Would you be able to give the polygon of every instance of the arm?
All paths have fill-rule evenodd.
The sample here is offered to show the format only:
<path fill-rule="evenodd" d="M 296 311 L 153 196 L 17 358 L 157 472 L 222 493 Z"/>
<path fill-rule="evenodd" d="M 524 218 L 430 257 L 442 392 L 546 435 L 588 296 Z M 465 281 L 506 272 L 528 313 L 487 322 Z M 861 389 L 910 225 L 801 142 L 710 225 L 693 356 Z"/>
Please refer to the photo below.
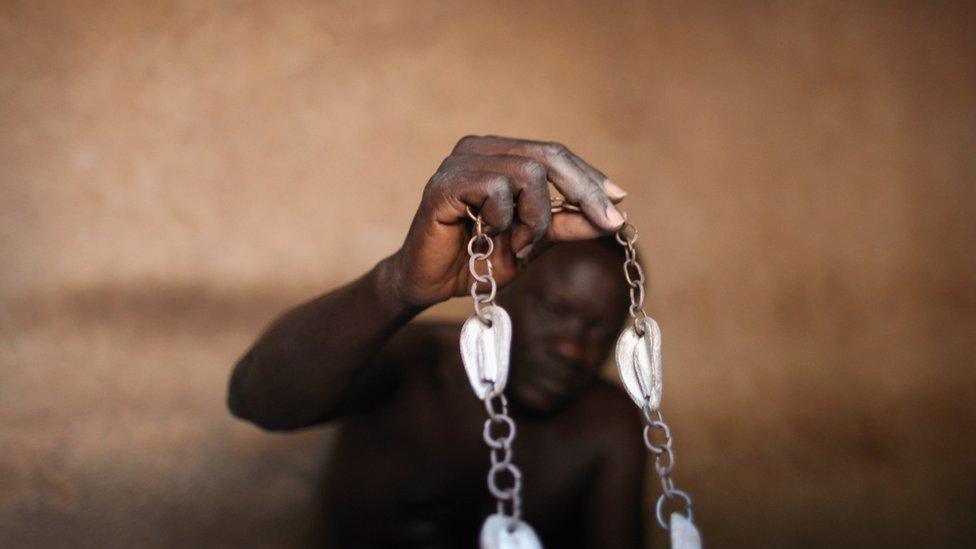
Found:
<path fill-rule="evenodd" d="M 296 307 L 275 321 L 236 365 L 230 380 L 227 405 L 235 416 L 251 421 L 266 429 L 277 430 L 301 427 L 330 420 L 342 412 L 344 397 L 361 376 L 380 373 L 362 369 L 386 343 L 389 338 L 423 309 L 404 300 L 398 293 L 390 258 L 386 258 L 354 282 Z M 378 366 L 392 369 L 391 359 L 380 359 Z"/>
<path fill-rule="evenodd" d="M 371 391 L 372 384 L 389 378 L 385 373 L 396 370 L 395 360 L 376 355 L 395 332 L 426 307 L 456 296 L 466 295 L 473 280 L 468 273 L 467 241 L 470 230 L 467 207 L 478 211 L 495 243 L 493 262 L 495 280 L 502 287 L 515 276 L 517 259 L 529 259 L 555 241 L 593 238 L 619 229 L 625 219 L 612 203 L 626 194 L 595 169 L 561 145 L 496 137 L 463 137 L 428 182 L 402 248 L 356 281 L 288 311 L 271 326 L 235 366 L 230 382 L 228 404 L 234 414 L 267 429 L 292 429 L 329 421 L 342 416 L 346 411 L 374 405 L 382 391 Z M 582 212 L 550 213 L 549 182 Z M 394 358 L 398 353 L 384 352 Z"/>

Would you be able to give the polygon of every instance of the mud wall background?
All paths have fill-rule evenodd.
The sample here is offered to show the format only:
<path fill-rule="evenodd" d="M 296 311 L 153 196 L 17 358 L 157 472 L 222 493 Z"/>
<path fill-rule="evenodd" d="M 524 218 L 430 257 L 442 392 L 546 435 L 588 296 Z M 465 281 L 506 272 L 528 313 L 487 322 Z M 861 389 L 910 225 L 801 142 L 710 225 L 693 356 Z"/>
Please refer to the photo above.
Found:
<path fill-rule="evenodd" d="M 677 437 L 680 482 L 696 496 L 696 512 L 711 547 L 961 546 L 975 534 L 976 374 L 976 11 L 968 3 L 721 2 L 531 2 L 283 2 L 0 2 L 0 545 L 7 547 L 233 545 L 300 545 L 305 538 L 317 474 L 328 449 L 328 430 L 272 436 L 230 419 L 223 402 L 229 367 L 271 316 L 291 303 L 354 278 L 399 246 L 427 178 L 458 138 L 471 132 L 561 140 L 625 187 L 649 268 L 651 309 L 665 329 L 668 384 L 664 404 Z M 449 305 L 430 314 L 454 317 L 467 309 Z"/>

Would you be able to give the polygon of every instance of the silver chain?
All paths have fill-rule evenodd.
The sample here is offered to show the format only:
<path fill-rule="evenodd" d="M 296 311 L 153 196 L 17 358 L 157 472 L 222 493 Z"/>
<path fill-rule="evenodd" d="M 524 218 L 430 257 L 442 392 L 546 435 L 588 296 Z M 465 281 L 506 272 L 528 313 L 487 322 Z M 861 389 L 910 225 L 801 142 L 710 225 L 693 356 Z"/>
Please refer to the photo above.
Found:
<path fill-rule="evenodd" d="M 625 257 L 623 268 L 625 279 L 628 285 L 631 304 L 629 308 L 629 314 L 635 321 L 640 318 L 647 317 L 644 307 L 645 293 L 644 285 L 645 279 L 643 270 L 637 260 L 637 252 L 635 246 L 638 237 L 637 228 L 626 222 L 614 235 L 617 242 L 625 248 Z M 643 335 L 643 329 L 639 323 L 635 322 L 634 326 L 638 335 Z"/>
<path fill-rule="evenodd" d="M 484 324 L 490 326 L 492 320 L 484 313 L 482 306 L 493 303 L 497 292 L 497 284 L 493 275 L 493 268 L 490 257 L 494 250 L 494 240 L 484 232 L 484 225 L 480 215 L 476 215 L 468 206 L 467 211 L 468 215 L 474 222 L 474 228 L 472 236 L 469 241 L 467 247 L 469 258 L 468 264 L 469 272 L 474 279 L 470 288 L 470 294 L 473 299 L 475 313 Z M 484 274 L 480 274 L 477 268 L 478 261 L 485 265 Z M 489 284 L 487 293 L 479 291 L 479 284 Z M 480 252 L 474 249 L 479 245 L 483 248 Z"/>
<path fill-rule="evenodd" d="M 491 465 L 487 477 L 487 485 L 490 492 L 497 500 L 497 513 L 512 517 L 512 528 L 521 517 L 522 511 L 521 494 L 522 474 L 519 468 L 514 465 L 512 444 L 516 435 L 516 425 L 508 413 L 508 403 L 503 393 L 495 397 L 488 397 L 483 400 L 489 417 L 484 423 L 483 438 L 490 450 Z M 509 487 L 501 487 L 504 481 L 499 477 L 507 472 Z M 493 437 L 492 426 L 502 426 L 502 432 Z M 506 509 L 506 502 L 510 504 L 510 513 Z"/>
<path fill-rule="evenodd" d="M 659 478 L 663 493 L 658 497 L 655 507 L 656 520 L 666 531 L 670 528 L 664 518 L 663 509 L 666 499 L 679 499 L 684 503 L 685 515 L 689 521 L 693 521 L 693 505 L 691 497 L 685 492 L 677 488 L 671 474 L 674 466 L 675 460 L 670 429 L 659 410 L 650 411 L 647 406 L 642 412 L 646 423 L 643 432 L 644 444 L 653 455 L 655 471 Z M 654 440 L 656 435 L 664 440 L 656 444 Z"/>
<path fill-rule="evenodd" d="M 675 460 L 670 427 L 666 423 L 659 409 L 651 410 L 649 402 L 645 402 L 642 412 L 645 422 L 643 433 L 644 444 L 653 455 L 654 469 L 660 481 L 662 492 L 655 505 L 655 513 L 657 521 L 665 530 L 669 530 L 668 522 L 664 520 L 663 509 L 666 500 L 673 499 L 683 502 L 686 519 L 693 522 L 693 506 L 691 497 L 685 492 L 677 488 L 672 476 Z M 645 292 L 644 287 L 645 279 L 643 271 L 637 260 L 636 243 L 638 236 L 636 228 L 628 222 L 615 233 L 615 238 L 619 244 L 625 247 L 625 259 L 623 265 L 624 276 L 629 288 L 631 304 L 629 310 L 630 315 L 633 319 L 634 329 L 639 336 L 643 336 L 642 323 L 637 320 L 647 316 L 644 307 Z M 662 440 L 655 444 L 655 436 Z"/>
<path fill-rule="evenodd" d="M 510 527 L 513 531 L 522 515 L 522 502 L 521 498 L 522 478 L 521 470 L 513 463 L 513 444 L 516 434 L 516 424 L 509 414 L 507 399 L 503 393 L 493 397 L 495 386 L 492 380 L 482 380 L 489 385 L 482 398 L 488 417 L 484 423 L 483 438 L 489 448 L 491 466 L 487 475 L 487 488 L 497 501 L 497 513 L 511 518 Z M 474 223 L 472 235 L 467 245 L 469 272 L 473 279 L 470 289 L 476 315 L 486 326 L 491 326 L 491 320 L 482 307 L 494 302 L 497 291 L 497 284 L 493 276 L 493 269 L 490 257 L 494 249 L 493 240 L 484 231 L 484 225 L 480 215 L 476 215 L 469 206 L 467 213 Z M 479 273 L 477 266 L 479 262 L 485 263 L 484 274 Z M 487 291 L 480 291 L 481 284 L 488 284 Z M 479 252 L 475 247 L 482 247 Z M 492 432 L 501 429 L 500 433 Z"/>

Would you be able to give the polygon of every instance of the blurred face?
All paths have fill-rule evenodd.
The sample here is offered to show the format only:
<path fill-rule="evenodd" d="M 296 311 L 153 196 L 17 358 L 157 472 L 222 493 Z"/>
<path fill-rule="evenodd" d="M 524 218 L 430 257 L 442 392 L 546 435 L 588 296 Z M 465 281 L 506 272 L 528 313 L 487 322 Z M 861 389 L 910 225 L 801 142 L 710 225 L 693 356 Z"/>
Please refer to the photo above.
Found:
<path fill-rule="evenodd" d="M 621 269 L 622 260 L 600 243 L 590 241 L 558 244 L 541 255 L 499 296 L 499 301 L 512 315 L 513 338 L 509 392 L 516 405 L 530 412 L 543 413 L 554 411 L 580 394 L 597 376 L 601 365 L 609 353 L 622 326 L 629 300 Z"/>

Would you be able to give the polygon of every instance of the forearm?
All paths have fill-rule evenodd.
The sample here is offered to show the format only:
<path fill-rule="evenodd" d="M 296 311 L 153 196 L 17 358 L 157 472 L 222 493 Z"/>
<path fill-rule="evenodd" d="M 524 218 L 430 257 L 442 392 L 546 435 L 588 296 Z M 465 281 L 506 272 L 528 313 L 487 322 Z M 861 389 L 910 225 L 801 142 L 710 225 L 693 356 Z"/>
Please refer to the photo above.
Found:
<path fill-rule="evenodd" d="M 359 370 L 365 367 L 391 336 L 423 308 L 406 303 L 399 291 L 400 285 L 391 258 L 386 258 L 357 280 L 290 310 L 272 324 L 236 365 L 230 380 L 228 404 L 233 413 L 264 428 L 273 430 L 299 428 L 329 420 Z"/>

